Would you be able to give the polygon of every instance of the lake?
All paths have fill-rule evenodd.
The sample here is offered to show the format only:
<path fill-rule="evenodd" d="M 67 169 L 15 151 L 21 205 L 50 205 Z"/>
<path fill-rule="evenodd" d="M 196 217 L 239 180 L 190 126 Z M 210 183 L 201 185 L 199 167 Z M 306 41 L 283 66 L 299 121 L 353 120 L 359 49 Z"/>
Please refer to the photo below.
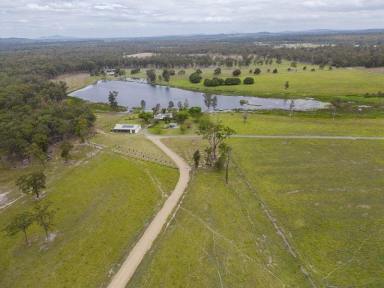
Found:
<path fill-rule="evenodd" d="M 167 108 L 170 101 L 173 101 L 176 108 L 178 102 L 184 103 L 188 102 L 189 107 L 196 106 L 200 107 L 204 110 L 207 110 L 204 100 L 203 93 L 190 91 L 176 88 L 148 84 L 144 81 L 99 81 L 96 83 L 71 93 L 70 95 L 76 97 L 93 102 L 99 102 L 108 103 L 108 95 L 110 91 L 116 91 L 119 93 L 117 98 L 118 104 L 129 108 L 136 107 L 140 107 L 141 100 L 146 101 L 146 109 L 150 109 L 154 107 L 158 104 L 163 108 Z M 238 109 L 257 110 L 271 110 L 275 109 L 290 110 L 291 100 L 241 96 L 233 96 L 217 95 L 217 105 L 216 110 L 221 111 Z M 318 101 L 310 99 L 297 99 L 293 101 L 295 111 L 306 111 L 326 108 L 328 103 Z M 243 106 L 240 103 L 240 99 L 249 102 Z"/>

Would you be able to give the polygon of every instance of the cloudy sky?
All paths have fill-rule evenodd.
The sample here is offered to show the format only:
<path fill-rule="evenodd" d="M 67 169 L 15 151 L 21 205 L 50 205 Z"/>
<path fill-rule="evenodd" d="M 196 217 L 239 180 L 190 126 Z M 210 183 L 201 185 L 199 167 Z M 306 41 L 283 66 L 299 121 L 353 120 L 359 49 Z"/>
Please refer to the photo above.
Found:
<path fill-rule="evenodd" d="M 0 0 L 0 37 L 38 37 L 56 35 L 83 37 L 123 37 L 160 35 L 229 33 L 236 32 L 253 32 L 268 31 L 272 32 L 292 30 L 327 29 L 351 29 L 384 28 L 384 0 Z"/>

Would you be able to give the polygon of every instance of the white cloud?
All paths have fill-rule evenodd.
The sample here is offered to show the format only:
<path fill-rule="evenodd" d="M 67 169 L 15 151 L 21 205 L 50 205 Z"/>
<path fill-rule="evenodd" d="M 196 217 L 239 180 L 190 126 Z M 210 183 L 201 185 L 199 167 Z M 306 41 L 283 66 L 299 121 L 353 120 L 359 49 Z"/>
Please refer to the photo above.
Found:
<path fill-rule="evenodd" d="M 74 36 L 98 36 L 103 37 L 178 34 L 247 32 L 293 30 L 320 29 L 320 28 L 339 29 L 384 28 L 384 0 L 210 0 L 191 0 L 187 1 L 179 0 L 71 0 L 0 0 L 0 9 L 2 17 L 0 17 L 0 37 L 18 36 L 37 37 L 43 35 L 57 34 L 58 26 L 62 34 Z M 26 26 L 25 23 L 33 24 Z"/>

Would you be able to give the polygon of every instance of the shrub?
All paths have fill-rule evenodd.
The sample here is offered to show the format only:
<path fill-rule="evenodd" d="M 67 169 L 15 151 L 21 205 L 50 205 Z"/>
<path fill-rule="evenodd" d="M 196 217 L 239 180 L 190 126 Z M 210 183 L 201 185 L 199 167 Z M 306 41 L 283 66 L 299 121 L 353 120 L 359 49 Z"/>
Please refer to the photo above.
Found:
<path fill-rule="evenodd" d="M 220 75 L 221 73 L 221 69 L 222 68 L 218 67 L 214 70 L 214 75 Z"/>
<path fill-rule="evenodd" d="M 254 74 L 257 75 L 261 74 L 261 69 L 260 68 L 256 68 L 254 71 Z"/>
<path fill-rule="evenodd" d="M 200 117 L 202 115 L 202 111 L 201 107 L 190 107 L 188 111 L 191 116 L 195 118 Z"/>
<path fill-rule="evenodd" d="M 237 70 L 234 70 L 232 74 L 234 74 L 232 75 L 236 77 L 241 75 L 241 70 L 239 69 L 235 69 Z"/>
<path fill-rule="evenodd" d="M 140 68 L 134 68 L 136 69 L 132 69 L 130 73 L 133 74 L 138 74 L 140 72 Z"/>
<path fill-rule="evenodd" d="M 204 86 L 209 87 L 215 87 L 220 86 L 224 84 L 224 80 L 220 78 L 215 78 L 211 79 L 205 79 L 204 82 Z"/>
<path fill-rule="evenodd" d="M 277 68 L 276 68 L 273 70 L 273 74 L 277 74 L 278 72 Z"/>
<path fill-rule="evenodd" d="M 246 77 L 243 81 L 243 84 L 247 85 L 251 85 L 255 83 L 254 78 L 250 77 Z"/>
<path fill-rule="evenodd" d="M 238 78 L 226 78 L 224 83 L 226 84 L 224 85 L 239 85 L 241 84 L 241 80 Z"/>
<path fill-rule="evenodd" d="M 201 82 L 202 78 L 199 73 L 195 72 L 193 73 L 189 76 L 189 78 L 190 82 L 196 84 Z"/>
<path fill-rule="evenodd" d="M 177 123 L 182 124 L 188 119 L 190 115 L 188 111 L 183 111 L 185 110 L 177 112 L 175 116 L 175 121 L 176 119 Z"/>

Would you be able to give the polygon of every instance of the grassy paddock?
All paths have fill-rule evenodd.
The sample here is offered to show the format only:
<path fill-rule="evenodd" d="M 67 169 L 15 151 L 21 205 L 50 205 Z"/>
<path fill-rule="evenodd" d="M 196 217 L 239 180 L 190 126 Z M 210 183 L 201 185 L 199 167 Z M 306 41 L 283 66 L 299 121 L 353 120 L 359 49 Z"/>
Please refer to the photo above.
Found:
<path fill-rule="evenodd" d="M 241 181 L 236 181 L 227 186 L 223 181 L 222 175 L 214 172 L 200 172 L 192 182 L 180 210 L 168 229 L 160 238 L 142 264 L 128 287 L 277 287 L 283 287 L 287 285 L 293 287 L 306 287 L 307 283 L 304 276 L 299 272 L 298 264 L 285 250 L 282 243 L 271 226 L 267 222 L 252 194 Z"/>
<path fill-rule="evenodd" d="M 384 168 L 383 158 L 384 154 L 382 141 L 351 141 L 339 140 L 335 141 L 323 140 L 246 140 L 234 139 L 230 141 L 234 151 L 234 157 L 254 187 L 269 206 L 278 220 L 283 226 L 302 257 L 311 269 L 311 273 L 325 286 L 350 287 L 379 287 L 384 285 L 383 279 L 380 275 L 383 268 L 384 251 L 379 243 L 384 236 L 383 223 L 383 179 L 381 175 Z"/>
<path fill-rule="evenodd" d="M 305 264 L 312 278 L 319 286 L 356 287 L 380 287 L 384 285 L 382 274 L 384 252 L 380 241 L 384 237 L 383 220 L 383 181 L 381 174 L 384 169 L 384 149 L 382 141 L 242 139 L 231 139 L 229 143 L 233 148 L 233 157 L 240 170 L 232 166 L 230 172 L 230 184 L 225 186 L 222 174 L 201 170 L 193 181 L 181 209 L 169 229 L 158 242 L 137 273 L 130 287 L 196 287 L 235 286 L 241 283 L 241 287 L 282 287 L 281 283 L 274 282 L 255 265 L 261 260 L 285 285 L 295 287 L 309 287 L 294 268 Z M 270 223 L 261 212 L 258 202 L 260 198 L 266 203 L 277 222 L 284 230 L 289 240 L 299 255 L 299 259 L 294 261 L 286 252 Z M 203 145 L 202 141 L 187 139 L 165 139 L 166 143 L 190 161 L 193 151 Z M 252 237 L 266 239 L 265 246 L 253 245 Z M 252 265 L 240 257 L 245 254 L 254 258 Z M 253 194 L 244 184 L 245 179 L 253 188 Z M 261 278 L 266 279 L 262 284 L 256 281 Z M 245 178 L 239 177 L 239 171 L 244 174 Z"/>
<path fill-rule="evenodd" d="M 10 238 L 0 233 L 0 287 L 98 287 L 107 281 L 110 271 L 116 270 L 116 264 L 120 262 L 142 230 L 162 202 L 164 196 L 172 190 L 177 180 L 177 170 L 140 161 L 128 160 L 113 154 L 100 152 L 101 154 L 69 171 L 51 183 L 48 188 L 47 195 L 43 201 L 52 201 L 54 207 L 57 211 L 54 230 L 57 239 L 50 243 L 44 243 L 43 234 L 40 228 L 33 226 L 29 233 L 33 244 L 29 247 L 25 246 L 21 234 Z M 26 197 L 26 200 L 5 210 L 0 215 L 0 227 L 6 225 L 14 214 L 31 208 L 33 202 Z"/>
<path fill-rule="evenodd" d="M 252 113 L 248 113 L 248 119 L 244 124 L 243 113 L 218 113 L 211 115 L 212 120 L 222 121 L 224 125 L 229 126 L 235 130 L 237 134 L 281 135 L 323 135 L 356 136 L 384 136 L 384 118 L 376 118 L 340 117 L 336 117 L 334 121 L 331 117 L 310 117 L 298 115 L 291 117 L 284 115 L 267 115 Z"/>
<path fill-rule="evenodd" d="M 0 194 L 4 195 L 0 202 L 0 206 L 6 205 L 6 204 L 11 202 L 17 198 L 24 195 L 17 188 L 15 183 L 17 178 L 32 171 L 41 169 L 42 165 L 38 160 L 34 160 L 30 165 L 24 167 L 19 163 L 15 163 L 13 164 L 5 162 L 0 162 Z M 76 144 L 70 154 L 70 159 L 67 164 L 60 156 L 60 150 L 57 144 L 51 148 L 52 152 L 51 156 L 51 160 L 46 163 L 45 171 L 47 178 L 47 182 L 49 183 L 55 179 L 61 177 L 62 174 L 83 162 L 83 161 L 91 156 L 95 152 L 90 146 L 80 145 Z"/>
<path fill-rule="evenodd" d="M 299 98 L 312 97 L 321 100 L 328 101 L 334 98 L 340 98 L 346 100 L 353 100 L 362 103 L 379 104 L 383 104 L 383 98 L 368 98 L 362 97 L 367 93 L 376 93 L 379 91 L 384 91 L 384 86 L 383 75 L 379 73 L 374 73 L 368 69 L 358 68 L 336 68 L 330 71 L 326 68 L 321 71 L 318 66 L 312 66 L 307 64 L 299 63 L 296 69 L 290 72 L 286 71 L 289 67 L 289 63 L 285 61 L 281 64 L 266 65 L 260 66 L 240 67 L 242 71 L 241 79 L 251 76 L 255 78 L 255 85 L 249 85 L 226 86 L 214 87 L 204 87 L 203 81 L 199 84 L 193 84 L 187 79 L 194 69 L 186 69 L 186 76 L 172 76 L 169 85 L 177 87 L 192 90 L 219 94 L 236 95 L 242 95 L 278 98 Z M 232 71 L 238 67 L 231 68 L 222 68 L 221 78 L 232 77 Z M 202 68 L 204 79 L 214 77 L 213 72 L 214 68 Z M 249 70 L 253 70 L 258 67 L 263 71 L 260 75 L 249 74 Z M 140 73 L 132 76 L 145 78 L 145 69 L 142 69 Z M 278 68 L 279 73 L 275 74 L 266 72 L 268 69 L 272 70 Z M 285 89 L 285 84 L 287 80 L 290 84 L 289 89 Z M 157 70 L 156 73 L 161 76 L 162 70 Z M 307 70 L 303 71 L 303 66 L 307 66 Z M 311 72 L 312 67 L 317 71 Z M 163 82 L 158 82 L 161 84 L 167 84 Z M 176 69 L 177 72 L 182 69 Z"/>

